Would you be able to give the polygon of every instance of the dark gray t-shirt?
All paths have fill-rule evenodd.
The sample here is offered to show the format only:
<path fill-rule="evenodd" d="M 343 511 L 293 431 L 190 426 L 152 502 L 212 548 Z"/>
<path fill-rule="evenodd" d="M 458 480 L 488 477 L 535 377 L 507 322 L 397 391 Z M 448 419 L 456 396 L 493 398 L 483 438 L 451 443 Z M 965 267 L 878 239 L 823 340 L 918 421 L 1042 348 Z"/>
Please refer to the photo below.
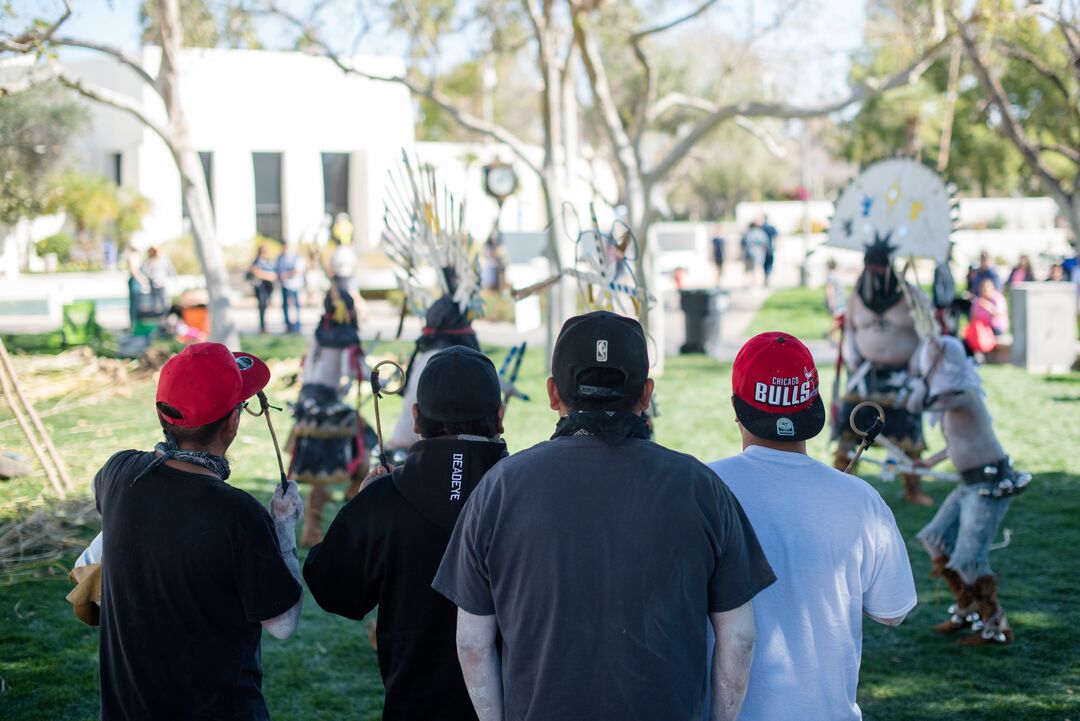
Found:
<path fill-rule="evenodd" d="M 506 717 L 518 721 L 594 719 L 700 720 L 707 680 L 706 649 L 707 613 L 736 609 L 776 579 L 737 500 L 715 474 L 695 459 L 633 437 L 614 447 L 593 436 L 571 436 L 545 442 L 502 461 L 483 478 L 460 517 L 432 587 L 474 615 L 496 615 L 502 636 L 502 668 Z"/>

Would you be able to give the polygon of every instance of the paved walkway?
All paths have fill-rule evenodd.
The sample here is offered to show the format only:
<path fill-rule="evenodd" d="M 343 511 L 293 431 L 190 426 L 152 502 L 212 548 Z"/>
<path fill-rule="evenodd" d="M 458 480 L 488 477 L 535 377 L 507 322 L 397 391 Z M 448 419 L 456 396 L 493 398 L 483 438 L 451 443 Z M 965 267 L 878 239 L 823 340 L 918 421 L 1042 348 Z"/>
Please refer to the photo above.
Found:
<path fill-rule="evenodd" d="M 728 264 L 721 286 L 729 292 L 730 306 L 721 318 L 721 341 L 714 355 L 720 360 L 732 360 L 746 338 L 746 331 L 754 316 L 771 293 L 771 290 L 749 284 L 742 272 L 741 264 Z M 484 344 L 507 346 L 526 340 L 533 347 L 542 347 L 545 341 L 545 331 L 543 327 L 525 334 L 518 333 L 512 323 L 478 320 L 473 324 Z M 378 337 L 391 340 L 396 334 L 400 308 L 386 301 L 370 301 L 368 315 L 361 324 L 364 340 Z M 677 355 L 685 337 L 684 319 L 677 292 L 671 291 L 664 296 L 665 320 L 665 351 L 668 356 Z M 56 330 L 41 316 L 7 316 L 0 319 L 0 333 L 38 333 Z M 258 315 L 254 298 L 246 295 L 237 298 L 234 304 L 234 319 L 242 333 L 256 333 L 258 328 Z M 127 308 L 116 304 L 98 308 L 97 319 L 105 328 L 122 332 L 128 325 Z M 267 315 L 267 330 L 271 335 L 285 332 L 279 299 L 276 294 Z M 308 305 L 301 309 L 301 320 L 305 335 L 315 327 L 321 314 L 321 306 Z M 411 340 L 419 334 L 422 324 L 420 319 L 410 315 L 405 322 L 402 337 Z M 775 285 L 783 287 L 797 283 L 797 268 L 788 273 L 774 276 Z"/>

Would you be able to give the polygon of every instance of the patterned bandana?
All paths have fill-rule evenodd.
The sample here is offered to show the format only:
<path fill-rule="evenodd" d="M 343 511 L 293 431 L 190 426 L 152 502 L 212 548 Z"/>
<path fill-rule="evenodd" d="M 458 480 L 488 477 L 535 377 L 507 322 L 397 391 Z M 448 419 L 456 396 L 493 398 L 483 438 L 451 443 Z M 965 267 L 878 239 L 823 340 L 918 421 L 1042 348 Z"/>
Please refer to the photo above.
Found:
<path fill-rule="evenodd" d="M 577 436 L 582 435 L 597 436 L 610 445 L 617 445 L 629 437 L 644 439 L 648 439 L 650 435 L 646 421 L 641 415 L 615 411 L 575 411 L 561 418 L 551 439 L 562 436 Z"/>
<path fill-rule="evenodd" d="M 178 448 L 175 443 L 171 441 L 157 443 L 154 450 L 162 455 L 156 458 L 132 481 L 131 486 L 143 477 L 169 460 L 176 460 L 206 468 L 218 476 L 223 481 L 228 479 L 231 471 L 228 461 L 223 457 L 200 451 Z"/>

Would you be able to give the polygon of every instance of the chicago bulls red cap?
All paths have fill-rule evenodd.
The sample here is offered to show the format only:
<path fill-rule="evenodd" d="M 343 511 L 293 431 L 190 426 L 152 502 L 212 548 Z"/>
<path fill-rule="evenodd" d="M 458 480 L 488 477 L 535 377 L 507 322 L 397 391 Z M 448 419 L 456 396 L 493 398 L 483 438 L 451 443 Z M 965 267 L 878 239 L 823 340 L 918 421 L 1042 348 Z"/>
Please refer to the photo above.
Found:
<path fill-rule="evenodd" d="M 156 397 L 158 414 L 168 423 L 185 428 L 194 428 L 212 423 L 222 418 L 232 409 L 264 388 L 270 379 L 270 371 L 261 359 L 246 353 L 233 353 L 223 344 L 206 342 L 189 345 L 165 364 L 160 373 Z"/>
<path fill-rule="evenodd" d="M 819 394 L 819 379 L 813 357 L 805 345 L 793 336 L 780 332 L 766 332 L 751 338 L 740 350 L 734 362 L 732 377 L 734 407 L 740 423 L 752 434 L 763 439 L 779 441 L 800 441 L 815 437 L 825 424 L 825 410 Z"/>

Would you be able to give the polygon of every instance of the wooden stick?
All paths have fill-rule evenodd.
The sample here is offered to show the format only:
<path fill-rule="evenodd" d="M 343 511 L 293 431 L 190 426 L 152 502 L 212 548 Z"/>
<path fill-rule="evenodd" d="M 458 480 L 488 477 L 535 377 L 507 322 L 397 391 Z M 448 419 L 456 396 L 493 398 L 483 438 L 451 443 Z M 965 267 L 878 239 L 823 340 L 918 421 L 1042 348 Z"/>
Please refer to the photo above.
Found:
<path fill-rule="evenodd" d="M 13 384 L 16 396 L 24 405 L 31 422 L 43 441 L 47 451 L 54 463 L 58 474 L 66 490 L 74 490 L 74 486 L 65 464 L 62 458 L 52 442 L 51 437 L 45 428 L 32 405 L 23 394 L 13 364 L 1 339 L 0 341 L 0 360 L 6 368 Z"/>
<path fill-rule="evenodd" d="M 17 422 L 46 475 L 50 484 L 60 499 L 66 499 L 66 494 L 64 488 L 61 484 L 52 466 L 47 460 L 44 452 L 34 436 L 32 430 L 19 406 L 18 401 L 12 389 L 12 384 L 6 369 L 6 365 L 0 364 L 0 385 Z"/>

